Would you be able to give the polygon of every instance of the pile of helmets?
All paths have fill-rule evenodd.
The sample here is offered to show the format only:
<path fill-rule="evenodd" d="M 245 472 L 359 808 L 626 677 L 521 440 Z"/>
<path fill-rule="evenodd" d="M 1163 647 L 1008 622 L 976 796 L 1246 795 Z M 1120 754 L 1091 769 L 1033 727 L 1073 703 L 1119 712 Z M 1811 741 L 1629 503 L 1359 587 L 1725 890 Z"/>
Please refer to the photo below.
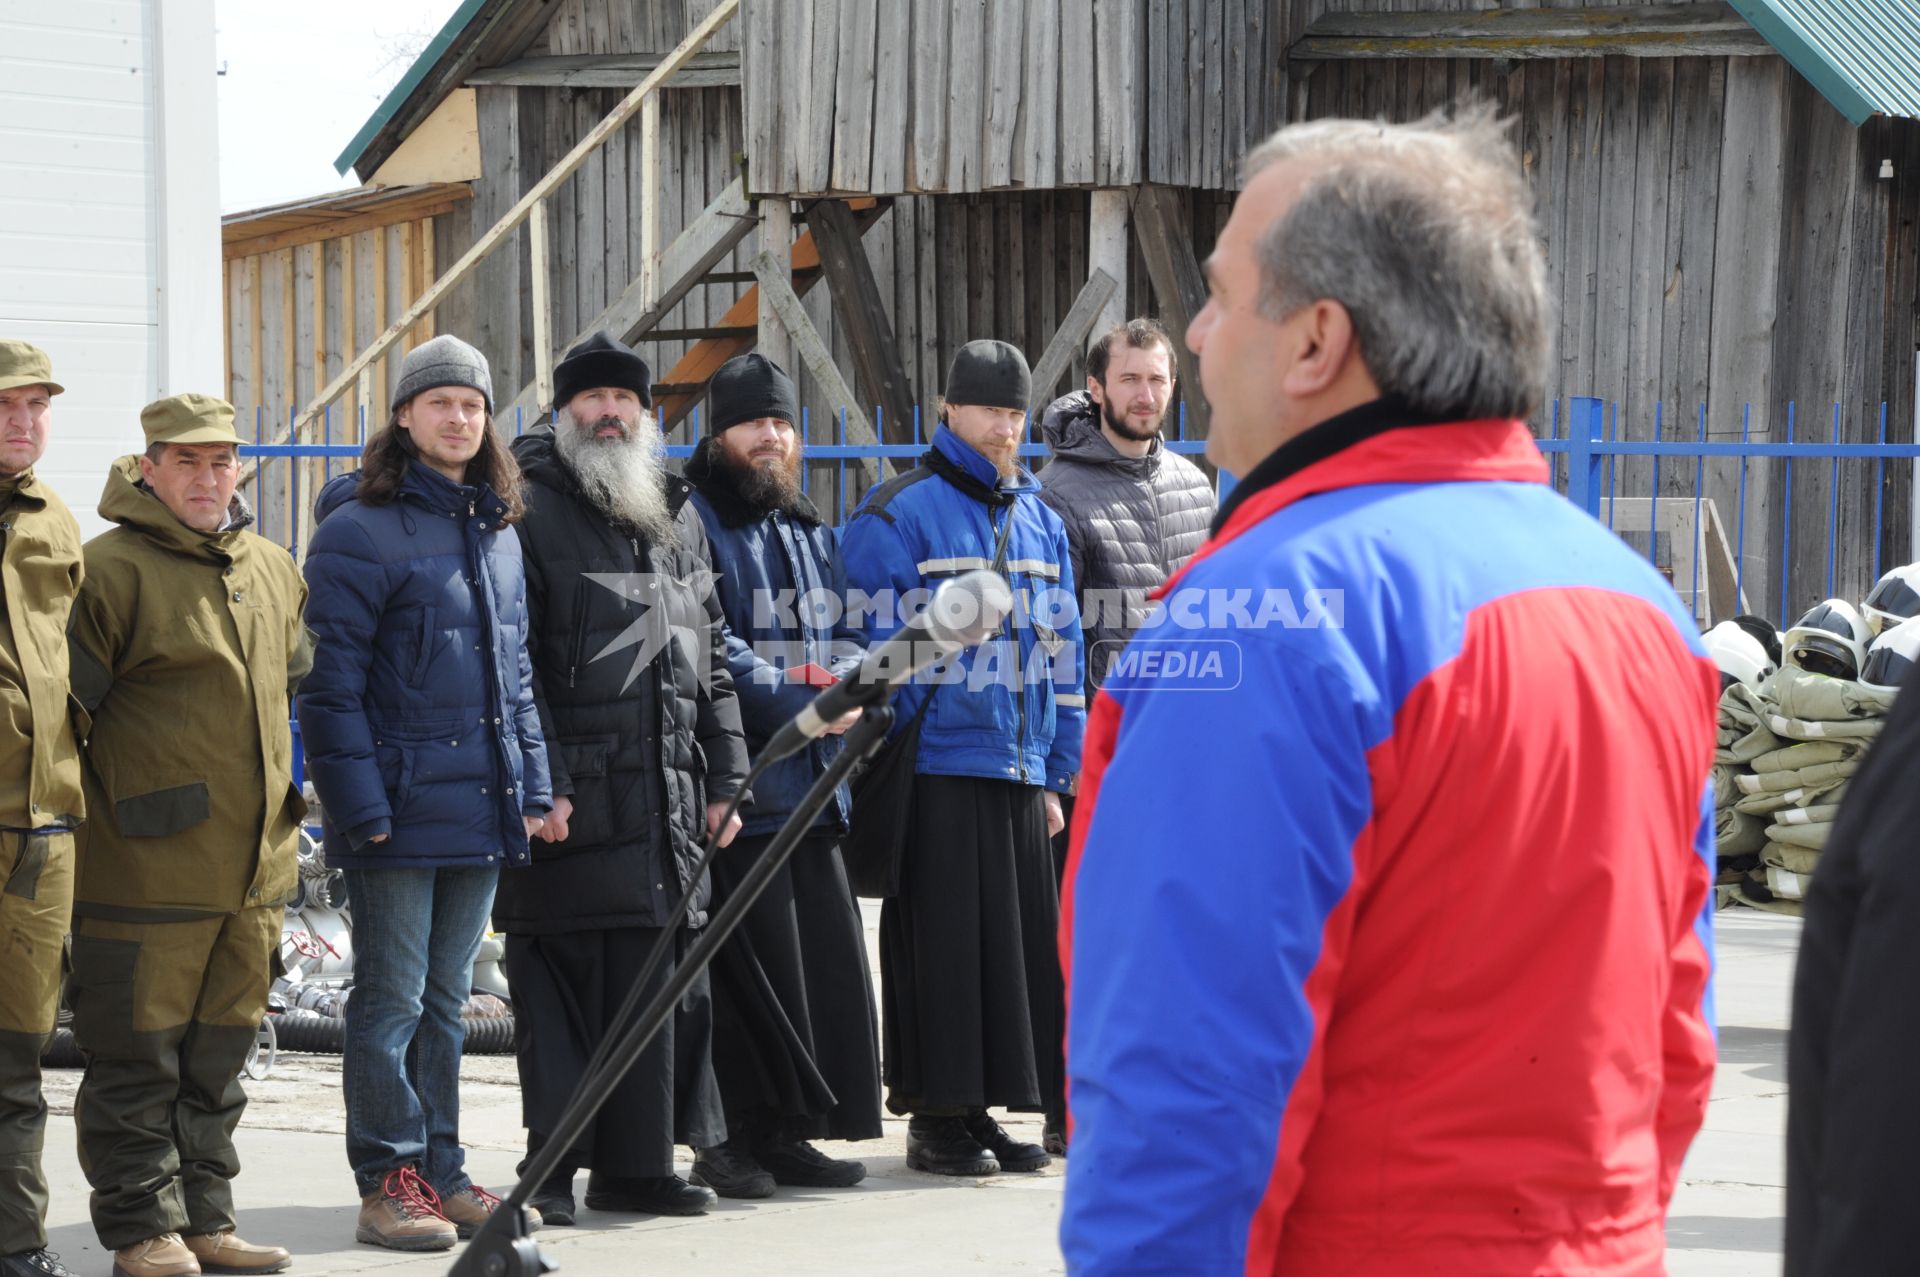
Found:
<path fill-rule="evenodd" d="M 1860 608 L 1842 599 L 1824 599 L 1777 639 L 1765 622 L 1747 616 L 1713 627 L 1704 640 L 1723 677 L 1714 779 L 1722 899 L 1797 914 L 1853 775 L 1883 727 L 1899 688 L 1920 658 L 1920 563 L 1887 572 Z"/>

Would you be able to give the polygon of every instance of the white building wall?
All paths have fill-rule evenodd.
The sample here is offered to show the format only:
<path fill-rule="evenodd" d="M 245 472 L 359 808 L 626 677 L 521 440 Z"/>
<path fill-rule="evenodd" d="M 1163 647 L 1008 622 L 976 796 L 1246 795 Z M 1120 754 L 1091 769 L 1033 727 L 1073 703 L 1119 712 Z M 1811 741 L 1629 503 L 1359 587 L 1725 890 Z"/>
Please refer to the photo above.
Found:
<path fill-rule="evenodd" d="M 191 389 L 217 392 L 222 383 L 219 304 L 220 272 L 212 0 L 0 0 L 0 335 L 23 338 L 47 349 L 67 393 L 55 400 L 49 449 L 38 468 L 76 512 L 87 535 L 106 526 L 93 515 L 108 462 L 140 447 L 138 409 L 159 395 Z"/>

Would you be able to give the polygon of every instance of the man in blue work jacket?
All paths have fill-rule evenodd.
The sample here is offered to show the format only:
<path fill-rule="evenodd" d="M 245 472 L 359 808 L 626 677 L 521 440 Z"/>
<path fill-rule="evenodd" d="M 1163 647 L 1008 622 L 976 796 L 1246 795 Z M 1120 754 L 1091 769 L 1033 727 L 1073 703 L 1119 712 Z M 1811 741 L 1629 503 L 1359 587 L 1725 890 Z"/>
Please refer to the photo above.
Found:
<path fill-rule="evenodd" d="M 874 489 L 849 522 L 843 540 L 849 584 L 873 598 L 858 611 L 869 645 L 889 637 L 943 578 L 982 568 L 1002 572 L 1013 587 L 1016 608 L 1000 634 L 899 691 L 895 731 L 920 730 L 899 891 L 883 907 L 881 927 L 885 1075 L 890 1110 L 910 1117 L 907 1157 L 913 1168 L 952 1176 L 1038 1170 L 1051 1160 L 1040 1146 L 1013 1138 L 986 1113 L 989 1107 L 1040 1112 L 1059 1087 L 1062 994 L 1054 941 L 1059 909 L 1048 838 L 1063 825 L 1060 796 L 1070 791 L 1078 768 L 1085 713 L 1082 642 L 1064 524 L 1039 498 L 1040 484 L 1017 460 L 1030 406 L 1031 374 L 1020 351 L 1000 341 L 975 341 L 960 349 L 949 371 L 941 422 L 919 467 Z"/>

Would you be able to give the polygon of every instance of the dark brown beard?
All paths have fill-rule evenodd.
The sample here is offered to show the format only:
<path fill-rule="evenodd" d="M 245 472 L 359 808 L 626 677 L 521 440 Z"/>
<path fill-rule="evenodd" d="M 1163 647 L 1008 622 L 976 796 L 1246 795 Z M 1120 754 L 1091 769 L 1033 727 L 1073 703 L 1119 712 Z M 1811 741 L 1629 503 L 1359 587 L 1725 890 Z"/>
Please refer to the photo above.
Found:
<path fill-rule="evenodd" d="M 737 456 L 723 444 L 719 452 L 722 462 L 733 477 L 736 488 L 747 503 L 762 513 L 792 509 L 801 491 L 799 448 L 795 449 L 777 465 L 769 465 Z"/>
<path fill-rule="evenodd" d="M 1136 442 L 1148 441 L 1158 436 L 1163 428 L 1166 415 L 1165 410 L 1155 419 L 1151 429 L 1145 430 L 1133 424 L 1126 413 L 1115 413 L 1112 399 L 1108 398 L 1100 407 L 1106 424 L 1120 437 Z"/>

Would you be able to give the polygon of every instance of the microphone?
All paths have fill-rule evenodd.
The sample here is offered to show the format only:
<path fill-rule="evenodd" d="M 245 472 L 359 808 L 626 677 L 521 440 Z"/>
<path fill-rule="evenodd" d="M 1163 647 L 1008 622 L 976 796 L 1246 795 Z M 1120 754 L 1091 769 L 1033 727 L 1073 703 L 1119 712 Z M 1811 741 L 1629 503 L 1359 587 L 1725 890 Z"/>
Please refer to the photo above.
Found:
<path fill-rule="evenodd" d="M 1012 611 L 1012 590 L 1002 575 L 977 568 L 947 580 L 936 590 L 927 606 L 884 642 L 870 651 L 860 665 L 842 681 L 824 690 L 769 741 L 759 761 L 770 762 L 792 754 L 825 732 L 841 716 L 885 696 L 893 686 L 911 679 L 916 673 L 994 635 Z"/>

